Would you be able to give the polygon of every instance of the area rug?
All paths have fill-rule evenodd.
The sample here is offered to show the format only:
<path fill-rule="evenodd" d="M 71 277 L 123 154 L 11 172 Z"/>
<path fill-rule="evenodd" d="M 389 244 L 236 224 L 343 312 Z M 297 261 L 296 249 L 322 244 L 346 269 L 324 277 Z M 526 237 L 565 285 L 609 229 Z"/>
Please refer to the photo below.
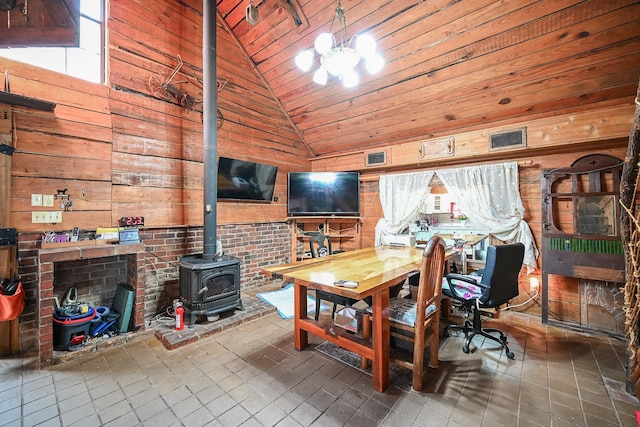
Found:
<path fill-rule="evenodd" d="M 328 341 L 326 341 L 316 346 L 316 349 L 322 353 L 327 355 L 356 369 L 360 370 L 360 363 L 361 359 L 359 355 L 347 350 Z M 412 376 L 412 371 L 401 367 L 393 363 L 390 363 L 390 381 L 391 385 L 404 392 L 411 392 Z M 371 376 L 371 365 L 369 368 L 364 372 Z"/>
<path fill-rule="evenodd" d="M 267 303 L 276 307 L 277 311 L 282 318 L 289 319 L 294 317 L 294 285 L 291 283 L 279 290 L 259 293 L 256 296 Z M 315 313 L 315 299 L 307 294 L 307 313 Z M 330 307 L 323 303 L 321 305 L 321 311 L 330 309 L 328 308 Z"/>

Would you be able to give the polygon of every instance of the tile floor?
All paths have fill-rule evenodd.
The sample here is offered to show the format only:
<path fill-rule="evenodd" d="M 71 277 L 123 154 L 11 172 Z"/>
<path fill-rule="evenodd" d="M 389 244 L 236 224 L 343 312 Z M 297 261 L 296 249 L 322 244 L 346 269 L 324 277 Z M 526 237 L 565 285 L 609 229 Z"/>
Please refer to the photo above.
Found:
<path fill-rule="evenodd" d="M 387 426 L 638 426 L 634 413 L 640 406 L 636 398 L 624 393 L 625 343 L 618 339 L 539 324 L 539 319 L 515 313 L 505 313 L 490 322 L 506 331 L 517 360 L 511 362 L 494 343 L 473 342 L 480 347 L 469 355 L 461 351 L 461 336 L 452 336 L 442 341 L 439 368 L 430 370 L 424 393 L 404 392 L 392 387 L 384 393 L 373 391 L 370 376 L 312 349 L 299 352 L 293 348 L 292 322 L 273 313 L 239 324 L 170 351 L 153 335 L 147 334 L 138 339 L 40 370 L 31 369 L 33 361 L 27 358 L 0 359 L 0 426 Z M 321 343 L 312 338 L 313 345 Z"/>

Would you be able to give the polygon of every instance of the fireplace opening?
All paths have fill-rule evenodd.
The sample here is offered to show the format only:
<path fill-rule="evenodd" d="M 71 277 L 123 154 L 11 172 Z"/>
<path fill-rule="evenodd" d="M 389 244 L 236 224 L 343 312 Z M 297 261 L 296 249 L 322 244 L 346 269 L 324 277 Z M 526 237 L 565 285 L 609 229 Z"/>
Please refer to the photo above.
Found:
<path fill-rule="evenodd" d="M 226 255 L 208 259 L 199 254 L 197 255 L 189 255 L 181 257 L 179 264 L 180 268 L 179 290 L 180 298 L 186 313 L 191 316 L 189 326 L 194 326 L 198 315 L 210 316 L 235 309 L 244 309 L 241 298 L 240 285 L 240 259 Z"/>

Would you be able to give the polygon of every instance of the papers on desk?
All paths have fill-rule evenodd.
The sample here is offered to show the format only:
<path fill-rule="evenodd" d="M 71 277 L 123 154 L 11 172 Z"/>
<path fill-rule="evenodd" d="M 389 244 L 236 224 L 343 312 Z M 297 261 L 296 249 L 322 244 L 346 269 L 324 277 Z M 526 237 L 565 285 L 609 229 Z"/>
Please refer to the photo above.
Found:
<path fill-rule="evenodd" d="M 291 283 L 279 290 L 268 292 L 258 293 L 257 297 L 271 305 L 275 306 L 279 314 L 282 318 L 288 319 L 294 317 L 294 285 Z M 307 294 L 307 313 L 311 313 L 315 312 L 315 299 Z M 326 304 L 322 303 L 321 306 L 321 310 L 328 310 L 329 308 Z"/>

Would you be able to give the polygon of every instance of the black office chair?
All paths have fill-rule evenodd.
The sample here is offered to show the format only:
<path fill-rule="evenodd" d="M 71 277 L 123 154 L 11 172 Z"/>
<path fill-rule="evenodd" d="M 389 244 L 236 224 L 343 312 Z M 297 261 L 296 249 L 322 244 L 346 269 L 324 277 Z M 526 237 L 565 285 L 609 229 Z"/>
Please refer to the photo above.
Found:
<path fill-rule="evenodd" d="M 321 307 L 321 300 L 327 301 L 333 303 L 332 314 L 332 318 L 335 318 L 335 314 L 337 309 L 337 305 L 347 306 L 351 306 L 359 300 L 326 292 L 321 290 L 317 290 L 316 293 L 315 320 L 318 321 Z M 310 239 L 310 251 L 312 258 L 324 257 L 334 254 L 331 243 L 331 237 L 319 233 L 313 235 Z"/>
<path fill-rule="evenodd" d="M 448 325 L 445 329 L 445 336 L 447 336 L 450 330 L 462 330 L 466 337 L 463 347 L 464 353 L 469 353 L 469 348 L 471 341 L 476 335 L 480 335 L 500 343 L 509 359 L 515 359 L 514 353 L 510 351 L 507 345 L 507 336 L 501 331 L 494 328 L 482 328 L 481 318 L 482 310 L 490 308 L 496 309 L 518 295 L 518 277 L 522 266 L 524 254 L 524 246 L 521 242 L 516 244 L 494 245 L 488 247 L 485 267 L 481 276 L 450 274 L 446 275 L 446 282 L 443 287 L 443 295 L 453 299 L 459 303 L 461 310 L 468 315 L 473 311 L 473 323 L 466 319 L 463 325 Z M 500 337 L 495 337 L 490 333 L 499 333 Z"/>

